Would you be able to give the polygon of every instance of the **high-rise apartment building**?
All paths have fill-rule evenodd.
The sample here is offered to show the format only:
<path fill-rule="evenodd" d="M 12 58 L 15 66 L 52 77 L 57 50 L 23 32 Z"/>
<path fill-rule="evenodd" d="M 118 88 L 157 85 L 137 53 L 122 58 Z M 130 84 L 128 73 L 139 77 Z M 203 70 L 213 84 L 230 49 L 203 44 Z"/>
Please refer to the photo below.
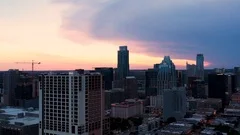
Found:
<path fill-rule="evenodd" d="M 113 77 L 113 68 L 102 67 L 99 67 L 95 68 L 95 71 L 101 73 L 103 75 L 104 89 L 107 90 L 111 90 L 112 89 Z"/>
<path fill-rule="evenodd" d="M 186 95 L 186 91 L 184 87 L 176 88 L 176 87 L 172 89 L 165 89 L 163 93 L 163 119 L 166 120 L 171 117 L 173 117 L 178 120 L 179 120 L 185 116 L 186 112 L 186 101 L 187 103 Z"/>
<path fill-rule="evenodd" d="M 120 46 L 119 49 L 118 54 L 118 58 L 117 73 L 117 78 L 118 80 L 122 80 L 126 78 L 125 77 L 129 75 L 129 52 L 127 46 Z"/>
<path fill-rule="evenodd" d="M 157 86 L 158 91 L 158 95 L 162 95 L 163 94 L 163 90 L 166 89 L 170 89 L 177 86 L 177 79 L 175 66 L 171 59 L 170 60 L 170 56 L 165 56 L 162 62 L 160 63 L 158 71 Z"/>
<path fill-rule="evenodd" d="M 197 54 L 196 61 L 196 73 L 197 77 L 198 77 L 203 80 L 204 80 L 204 58 L 203 54 Z"/>
<path fill-rule="evenodd" d="M 48 74 L 40 76 L 40 91 L 39 89 L 40 96 L 40 117 L 39 134 L 50 135 L 77 135 L 81 134 L 92 135 L 99 135 L 103 134 L 103 130 L 104 112 L 104 91 L 102 88 L 102 75 L 98 73 L 80 74 L 76 72 L 69 72 L 69 74 Z"/>

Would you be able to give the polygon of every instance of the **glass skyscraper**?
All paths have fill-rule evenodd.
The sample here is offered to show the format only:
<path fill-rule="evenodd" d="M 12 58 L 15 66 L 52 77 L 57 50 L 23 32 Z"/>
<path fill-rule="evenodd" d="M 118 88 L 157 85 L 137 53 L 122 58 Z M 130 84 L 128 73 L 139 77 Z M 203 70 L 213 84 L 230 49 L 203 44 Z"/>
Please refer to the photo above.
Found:
<path fill-rule="evenodd" d="M 203 54 L 197 54 L 196 63 L 196 71 L 197 77 L 198 77 L 203 80 L 204 80 L 204 58 Z"/>
<path fill-rule="evenodd" d="M 128 77 L 129 73 L 129 52 L 127 48 L 127 46 L 120 46 L 119 49 L 118 54 L 118 58 L 117 73 L 117 78 L 118 80 L 122 80 L 126 78 L 127 75 Z"/>
<path fill-rule="evenodd" d="M 175 65 L 174 64 L 170 58 L 170 56 L 165 56 L 162 62 L 160 63 L 158 71 L 157 85 L 158 89 L 158 95 L 162 95 L 163 94 L 163 90 L 166 89 L 170 89 L 177 86 L 177 82 L 175 81 L 177 81 Z"/>

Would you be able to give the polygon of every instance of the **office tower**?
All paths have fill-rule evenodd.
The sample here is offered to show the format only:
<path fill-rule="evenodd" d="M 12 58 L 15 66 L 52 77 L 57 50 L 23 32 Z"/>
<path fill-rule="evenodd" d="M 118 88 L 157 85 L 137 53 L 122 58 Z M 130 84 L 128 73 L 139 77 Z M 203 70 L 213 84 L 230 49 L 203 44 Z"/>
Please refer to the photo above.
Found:
<path fill-rule="evenodd" d="M 95 68 L 95 71 L 101 73 L 103 75 L 104 89 L 107 90 L 111 90 L 112 89 L 113 77 L 113 68 L 101 67 L 97 67 L 99 68 Z"/>
<path fill-rule="evenodd" d="M 3 91 L 4 93 L 3 88 L 3 76 L 4 72 L 0 72 L 0 105 L 3 104 Z"/>
<path fill-rule="evenodd" d="M 119 49 L 118 54 L 118 58 L 117 73 L 118 78 L 117 76 L 118 81 L 119 80 L 122 80 L 126 78 L 126 76 L 130 75 L 129 74 L 129 52 L 127 48 L 127 46 L 120 46 Z"/>
<path fill-rule="evenodd" d="M 177 83 L 177 78 L 176 73 L 175 66 L 171 59 L 170 60 L 170 56 L 165 56 L 161 63 L 160 63 L 158 71 L 157 86 L 158 91 L 158 95 L 162 95 L 163 94 L 163 90 L 166 89 L 170 89 L 174 87 L 176 87 Z"/>
<path fill-rule="evenodd" d="M 4 104 L 8 106 L 14 106 L 15 98 L 15 89 L 17 85 L 20 75 L 19 70 L 11 69 L 7 71 L 6 71 L 3 76 L 3 84 L 4 94 L 3 98 L 4 100 Z"/>
<path fill-rule="evenodd" d="M 0 89 L 3 89 L 3 78 L 4 72 L 0 72 Z"/>
<path fill-rule="evenodd" d="M 137 80 L 138 90 L 138 92 L 144 93 L 145 91 L 145 72 L 147 71 L 143 70 L 130 70 L 129 75 L 130 76 L 135 76 Z"/>
<path fill-rule="evenodd" d="M 229 74 L 209 74 L 208 77 L 208 97 L 211 98 L 218 98 L 222 99 L 223 107 L 229 103 L 229 99 L 234 88 L 232 87 L 232 83 L 234 83 L 234 76 Z"/>
<path fill-rule="evenodd" d="M 156 96 L 157 94 L 157 82 L 158 70 L 152 69 L 148 69 L 145 73 L 146 82 L 145 85 L 146 83 L 145 88 L 145 92 L 146 96 Z"/>
<path fill-rule="evenodd" d="M 100 73 L 96 73 L 80 74 L 76 72 L 69 72 L 69 74 L 47 74 L 40 77 L 41 82 L 40 85 L 40 102 L 42 102 L 40 105 L 40 117 L 39 134 L 77 135 L 82 134 L 90 134 L 101 135 L 103 131 L 103 126 L 102 122 L 104 121 L 104 91 L 102 88 L 102 77 Z"/>
<path fill-rule="evenodd" d="M 239 89 L 240 89 L 240 67 L 234 67 L 234 72 L 236 76 L 235 81 L 236 86 L 235 87 Z"/>
<path fill-rule="evenodd" d="M 198 77 L 203 80 L 204 80 L 204 58 L 203 54 L 197 54 L 196 63 L 196 71 L 197 77 Z"/>
<path fill-rule="evenodd" d="M 125 100 L 124 89 L 119 88 L 115 88 L 111 90 L 105 90 L 105 110 L 111 109 L 111 104 L 116 103 L 120 103 L 124 101 Z"/>
<path fill-rule="evenodd" d="M 196 77 L 196 65 L 194 64 L 190 64 L 186 63 L 187 77 Z"/>
<path fill-rule="evenodd" d="M 177 87 L 181 87 L 185 86 L 186 82 L 185 80 L 186 76 L 186 73 L 182 70 L 178 70 L 176 71 L 177 81 Z"/>
<path fill-rule="evenodd" d="M 154 64 L 154 67 L 153 68 L 157 70 L 159 69 L 159 65 L 161 64 Z"/>
<path fill-rule="evenodd" d="M 133 99 L 138 97 L 138 91 L 137 93 L 138 88 L 137 83 L 137 79 L 133 76 L 127 76 L 125 80 L 124 87 L 124 91 L 125 95 L 124 93 L 126 99 Z"/>
<path fill-rule="evenodd" d="M 174 87 L 176 88 L 170 89 L 165 89 L 163 93 L 163 119 L 166 121 L 168 118 L 173 117 L 177 120 L 183 119 L 186 113 L 186 92 L 185 88 L 182 87 L 178 88 Z"/>
<path fill-rule="evenodd" d="M 192 97 L 197 98 L 207 98 L 207 94 L 205 88 L 205 82 L 199 79 L 193 81 L 191 81 L 193 82 L 189 85 L 192 92 Z"/>

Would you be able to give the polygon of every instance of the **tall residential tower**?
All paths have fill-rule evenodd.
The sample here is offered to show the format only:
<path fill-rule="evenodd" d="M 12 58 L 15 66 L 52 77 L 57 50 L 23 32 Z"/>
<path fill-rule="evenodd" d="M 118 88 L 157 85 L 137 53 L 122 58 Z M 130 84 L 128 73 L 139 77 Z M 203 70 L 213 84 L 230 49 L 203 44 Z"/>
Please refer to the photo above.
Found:
<path fill-rule="evenodd" d="M 50 74 L 40 76 L 40 101 L 41 102 L 39 107 L 40 111 L 40 117 L 39 134 L 74 135 L 85 134 L 83 135 L 92 134 L 99 135 L 103 134 L 103 130 L 104 112 L 104 92 L 102 88 L 102 77 L 99 73 L 81 74 L 74 72 L 69 72 L 69 74 Z"/>

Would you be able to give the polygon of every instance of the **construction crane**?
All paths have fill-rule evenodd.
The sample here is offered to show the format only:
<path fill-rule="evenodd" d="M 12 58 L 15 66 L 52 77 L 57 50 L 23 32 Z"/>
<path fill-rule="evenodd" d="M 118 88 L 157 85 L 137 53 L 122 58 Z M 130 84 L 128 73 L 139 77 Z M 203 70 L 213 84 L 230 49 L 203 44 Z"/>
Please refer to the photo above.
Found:
<path fill-rule="evenodd" d="M 16 62 L 16 64 L 32 64 L 32 76 L 33 78 L 34 65 L 37 64 L 41 64 L 41 62 L 34 62 L 34 60 L 31 61 L 33 62 Z"/>

